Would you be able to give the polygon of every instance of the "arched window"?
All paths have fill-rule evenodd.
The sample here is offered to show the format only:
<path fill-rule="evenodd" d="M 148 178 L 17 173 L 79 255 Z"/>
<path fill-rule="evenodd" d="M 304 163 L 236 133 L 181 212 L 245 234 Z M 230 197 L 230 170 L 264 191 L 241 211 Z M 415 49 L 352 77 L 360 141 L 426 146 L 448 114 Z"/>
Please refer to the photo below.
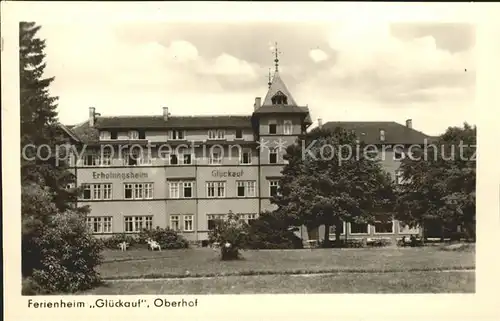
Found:
<path fill-rule="evenodd" d="M 275 105 L 279 105 L 281 104 L 286 105 L 287 103 L 287 96 L 285 95 L 280 91 L 278 91 L 272 98 L 272 104 Z"/>

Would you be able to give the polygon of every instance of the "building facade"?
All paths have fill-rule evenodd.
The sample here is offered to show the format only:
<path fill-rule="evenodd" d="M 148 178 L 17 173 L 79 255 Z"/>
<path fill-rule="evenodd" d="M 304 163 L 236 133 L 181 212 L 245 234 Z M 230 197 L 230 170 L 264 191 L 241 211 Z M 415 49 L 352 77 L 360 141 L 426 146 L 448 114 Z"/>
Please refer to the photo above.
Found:
<path fill-rule="evenodd" d="M 87 218 L 89 227 L 96 235 L 103 236 L 119 233 L 138 233 L 142 228 L 168 227 L 178 230 L 189 240 L 195 242 L 206 240 L 215 220 L 222 218 L 230 212 L 238 214 L 247 221 L 257 218 L 262 211 L 275 209 L 269 200 L 278 191 L 278 182 L 284 162 L 283 156 L 286 146 L 295 142 L 299 135 L 304 134 L 312 123 L 308 107 L 298 105 L 276 70 L 263 101 L 259 96 L 255 99 L 253 112 L 246 116 L 172 116 L 167 107 L 163 107 L 163 114 L 156 116 L 100 116 L 94 107 L 90 107 L 88 120 L 76 126 L 62 126 L 79 150 L 70 163 L 77 178 L 77 185 L 85 188 L 78 205 L 90 205 L 91 211 Z M 427 136 L 413 129 L 408 120 L 406 126 L 391 122 L 376 123 L 372 122 L 328 122 L 324 126 L 343 127 L 357 132 L 366 143 L 385 144 L 421 144 Z M 344 224 L 343 235 L 347 237 L 392 236 L 415 234 L 419 230 L 411 230 L 395 221 L 389 224 L 367 225 Z M 397 171 L 402 151 L 390 147 L 383 163 L 385 168 L 398 181 Z M 307 239 L 305 228 L 299 231 L 301 238 Z"/>

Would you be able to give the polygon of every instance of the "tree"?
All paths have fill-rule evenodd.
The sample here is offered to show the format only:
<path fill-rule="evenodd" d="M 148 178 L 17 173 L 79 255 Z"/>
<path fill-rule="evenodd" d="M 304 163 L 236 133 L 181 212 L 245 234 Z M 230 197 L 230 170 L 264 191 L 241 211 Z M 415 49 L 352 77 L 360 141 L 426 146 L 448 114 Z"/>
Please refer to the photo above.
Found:
<path fill-rule="evenodd" d="M 291 228 L 287 223 L 286 217 L 285 217 L 278 212 L 271 212 L 267 211 L 261 213 L 257 219 L 250 221 L 248 229 L 248 247 L 255 249 L 286 249 L 301 248 L 303 247 L 302 240 L 293 232 L 298 228 Z"/>
<path fill-rule="evenodd" d="M 75 176 L 67 170 L 66 153 L 67 140 L 58 124 L 57 113 L 57 97 L 52 97 L 49 92 L 49 85 L 53 82 L 54 77 L 44 78 L 45 62 L 45 55 L 43 51 L 45 47 L 45 40 L 35 37 L 41 27 L 32 22 L 21 22 L 19 35 L 20 73 L 21 141 L 21 176 L 22 184 L 28 184 L 33 183 L 48 187 L 52 196 L 55 206 L 61 211 L 75 207 L 79 189 L 66 189 L 67 185 L 75 182 Z M 82 207 L 78 210 L 86 211 Z"/>
<path fill-rule="evenodd" d="M 476 163 L 475 159 L 476 147 L 476 136 L 477 128 L 465 123 L 463 127 L 451 127 L 434 142 L 414 151 L 412 157 L 406 157 L 402 162 L 400 168 L 405 183 L 400 185 L 398 191 L 397 210 L 399 219 L 411 226 L 419 226 L 425 229 L 429 222 L 438 222 L 441 227 L 441 238 L 445 237 L 446 229 L 462 226 L 470 238 L 475 238 L 476 174 Z"/>
<path fill-rule="evenodd" d="M 69 183 L 75 183 L 75 176 L 70 172 L 66 161 L 68 141 L 63 134 L 57 120 L 57 98 L 50 96 L 49 85 L 55 78 L 44 78 L 45 62 L 45 42 L 35 36 L 41 27 L 32 22 L 21 22 L 19 40 L 20 48 L 20 82 L 21 130 L 22 242 L 22 275 L 36 284 L 36 288 L 44 293 L 63 292 L 72 292 L 89 288 L 99 282 L 99 275 L 96 268 L 100 262 L 101 243 L 88 232 L 84 216 L 88 211 L 87 207 L 76 208 L 76 201 L 80 189 L 67 187 Z"/>
<path fill-rule="evenodd" d="M 271 201 L 278 206 L 278 210 L 286 214 L 292 224 L 303 224 L 307 227 L 309 232 L 321 225 L 325 225 L 324 240 L 327 245 L 329 242 L 329 226 L 336 226 L 336 243 L 340 246 L 340 232 L 343 221 L 364 223 L 387 219 L 387 214 L 394 199 L 393 194 L 392 182 L 389 175 L 383 171 L 379 160 L 365 151 L 365 145 L 357 142 L 355 135 L 340 128 L 333 129 L 315 129 L 287 148 L 285 157 L 288 161 L 283 170 L 280 182 L 280 193 Z"/>

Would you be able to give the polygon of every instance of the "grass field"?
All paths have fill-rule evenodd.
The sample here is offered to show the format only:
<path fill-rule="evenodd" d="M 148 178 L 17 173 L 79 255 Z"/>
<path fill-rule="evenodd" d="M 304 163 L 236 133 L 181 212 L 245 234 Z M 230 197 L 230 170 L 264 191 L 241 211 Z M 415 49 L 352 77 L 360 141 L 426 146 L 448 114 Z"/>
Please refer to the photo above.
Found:
<path fill-rule="evenodd" d="M 221 278 L 199 279 L 179 279 L 144 281 L 131 281 L 109 282 L 104 286 L 95 289 L 87 294 L 110 295 L 169 294 L 173 295 L 186 294 L 266 294 L 273 293 L 278 294 L 293 293 L 300 294 L 323 293 L 475 293 L 475 273 L 471 272 L 399 272 L 397 273 L 344 273 L 332 275 L 268 275 L 246 276 L 232 276 Z"/>
<path fill-rule="evenodd" d="M 133 250 L 125 252 L 115 251 L 108 251 L 104 253 L 105 261 L 99 269 L 104 279 L 123 279 L 210 276 L 281 274 L 331 272 L 393 272 L 428 271 L 446 269 L 470 269 L 475 267 L 475 251 L 443 251 L 435 247 L 425 247 L 422 248 L 335 249 L 252 251 L 242 251 L 243 259 L 236 261 L 220 261 L 219 253 L 209 249 L 168 250 L 160 252 L 152 252 L 145 250 Z"/>
<path fill-rule="evenodd" d="M 298 250 L 255 250 L 242 252 L 243 259 L 236 261 L 220 261 L 218 252 L 208 249 L 167 250 L 160 252 L 153 252 L 145 250 L 132 250 L 125 252 L 107 250 L 104 254 L 105 260 L 100 269 L 101 274 L 106 281 L 104 285 L 84 294 L 217 294 L 290 293 L 470 293 L 475 291 L 475 252 L 473 247 L 463 251 L 444 251 L 436 247 L 416 248 L 332 249 Z"/>

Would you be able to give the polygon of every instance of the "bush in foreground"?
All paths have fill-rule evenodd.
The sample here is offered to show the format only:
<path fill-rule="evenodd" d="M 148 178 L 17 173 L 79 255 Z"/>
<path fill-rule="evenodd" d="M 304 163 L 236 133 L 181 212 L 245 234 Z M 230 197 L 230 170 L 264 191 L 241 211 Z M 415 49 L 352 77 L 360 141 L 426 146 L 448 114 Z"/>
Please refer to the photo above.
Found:
<path fill-rule="evenodd" d="M 138 239 L 140 243 L 146 243 L 146 240 L 149 238 L 159 243 L 162 249 L 181 249 L 189 247 L 189 243 L 184 237 L 174 230 L 169 228 L 164 228 L 156 227 L 156 229 L 148 230 L 143 230 L 139 235 Z"/>
<path fill-rule="evenodd" d="M 220 220 L 216 222 L 214 229 L 209 232 L 209 243 L 219 243 L 221 248 L 221 260 L 235 260 L 240 258 L 240 249 L 245 248 L 248 242 L 248 225 L 235 214 L 231 212 L 228 215 L 226 220 Z"/>
<path fill-rule="evenodd" d="M 102 249 L 102 243 L 89 233 L 85 221 L 85 215 L 78 213 L 66 212 L 68 213 L 58 214 L 53 217 L 52 224 L 44 230 L 39 240 L 39 250 L 42 257 L 37 268 L 33 270 L 26 289 L 40 293 L 61 293 L 59 292 L 71 293 L 89 289 L 99 284 L 101 280 L 96 268 L 101 262 L 102 258 L 100 253 Z"/>
<path fill-rule="evenodd" d="M 119 248 L 119 244 L 125 242 L 131 247 L 135 246 L 138 242 L 138 238 L 137 237 L 132 235 L 128 235 L 124 233 L 120 233 L 122 234 L 115 234 L 110 237 L 103 239 L 102 240 L 103 246 L 108 249 L 116 250 Z"/>

